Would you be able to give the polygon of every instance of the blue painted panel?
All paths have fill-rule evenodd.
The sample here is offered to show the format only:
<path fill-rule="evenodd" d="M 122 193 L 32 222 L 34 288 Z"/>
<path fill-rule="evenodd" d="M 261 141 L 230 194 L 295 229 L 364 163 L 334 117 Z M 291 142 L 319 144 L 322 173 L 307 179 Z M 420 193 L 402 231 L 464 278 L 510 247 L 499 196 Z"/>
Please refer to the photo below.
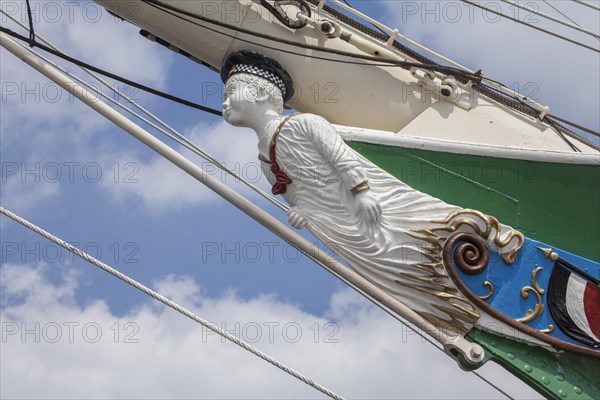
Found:
<path fill-rule="evenodd" d="M 553 324 L 554 330 L 549 335 L 561 340 L 581 346 L 590 347 L 574 340 L 565 334 L 557 325 L 548 309 L 546 292 L 554 265 L 554 261 L 547 259 L 537 247 L 550 248 L 563 259 L 576 266 L 594 277 L 600 278 L 600 264 L 595 262 L 530 239 L 526 238 L 523 246 L 519 252 L 513 265 L 506 264 L 496 252 L 490 251 L 490 259 L 488 267 L 479 275 L 467 275 L 454 266 L 459 277 L 472 292 L 480 297 L 489 293 L 489 288 L 484 285 L 484 281 L 489 281 L 494 287 L 494 294 L 486 302 L 499 311 L 514 319 L 518 319 L 524 317 L 529 309 L 533 311 L 538 300 L 533 291 L 528 291 L 528 298 L 523 298 L 521 294 L 522 287 L 532 286 L 532 272 L 539 267 L 543 268 L 537 275 L 537 282 L 544 291 L 542 296 L 543 312 L 539 317 L 526 324 L 531 327 L 538 330 L 544 330 Z"/>

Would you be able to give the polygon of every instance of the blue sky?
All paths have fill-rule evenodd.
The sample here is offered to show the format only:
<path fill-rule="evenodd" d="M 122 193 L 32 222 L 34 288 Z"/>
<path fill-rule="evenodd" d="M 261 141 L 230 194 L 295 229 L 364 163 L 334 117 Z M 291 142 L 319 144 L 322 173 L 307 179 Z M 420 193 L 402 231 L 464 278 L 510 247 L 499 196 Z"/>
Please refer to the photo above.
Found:
<path fill-rule="evenodd" d="M 499 398 L 498 394 L 471 374 L 461 372 L 449 359 L 350 292 L 344 285 L 247 217 L 75 100 L 2 49 L 0 63 L 2 87 L 0 136 L 2 171 L 1 204 L 144 283 L 159 289 L 206 317 L 249 338 L 257 323 L 262 334 L 257 345 L 347 397 L 414 398 Z M 317 398 L 316 394 L 239 349 L 208 335 L 185 318 L 157 306 L 140 293 L 2 217 L 0 230 L 2 246 L 2 315 L 1 396 L 7 398 L 133 398 L 144 397 L 167 398 Z M 599 56 L 505 21 L 495 21 L 454 2 L 353 1 L 354 6 L 429 47 L 528 94 L 551 107 L 552 112 L 599 130 Z M 90 2 L 33 2 L 37 31 L 74 56 L 98 66 L 187 99 L 221 108 L 220 81 L 215 73 L 142 38 L 135 27 L 118 21 Z M 126 87 L 126 92 L 209 152 L 252 180 L 256 177 L 255 135 L 248 130 L 233 128 L 217 118 Z M 555 6 L 585 27 L 599 31 L 597 13 L 568 1 L 552 1 Z M 536 394 L 497 368 L 485 366 L 483 373 L 518 397 L 530 397 Z M 2 8 L 25 22 L 23 1 L 0 1 Z M 274 207 L 243 188 L 244 194 L 284 222 L 288 218 Z M 96 343 L 80 330 L 88 324 L 104 333 Z M 301 327 L 301 337 L 295 343 L 283 326 Z M 537 24 L 562 33 L 565 29 L 537 18 Z M 428 369 L 440 384 L 430 385 L 421 370 Z M 55 344 L 49 339 L 57 324 L 63 334 Z M 68 322 L 75 327 L 73 342 L 67 339 Z M 570 36 L 598 46 L 583 35 L 569 32 Z M 556 14 L 542 2 L 534 2 L 541 11 Z M 265 322 L 275 323 L 271 342 Z M 34 333 L 22 336 L 25 329 L 38 329 L 39 341 Z M 494 3 L 508 13 L 516 12 L 500 2 Z M 459 16 L 449 6 L 450 2 L 463 11 Z M 1 24 L 17 30 L 4 16 Z M 73 66 L 67 68 L 90 81 Z M 231 177 L 223 180 L 238 187 Z M 258 186 L 268 188 L 262 178 Z"/>

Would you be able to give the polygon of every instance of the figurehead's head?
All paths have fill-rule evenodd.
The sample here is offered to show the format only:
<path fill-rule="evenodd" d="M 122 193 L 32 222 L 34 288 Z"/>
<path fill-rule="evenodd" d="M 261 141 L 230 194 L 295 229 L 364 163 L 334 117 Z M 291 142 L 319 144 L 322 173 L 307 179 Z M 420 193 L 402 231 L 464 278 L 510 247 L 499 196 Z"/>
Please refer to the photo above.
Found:
<path fill-rule="evenodd" d="M 250 113 L 260 112 L 262 108 L 275 110 L 278 114 L 282 112 L 284 103 L 291 98 L 294 92 L 291 77 L 277 61 L 254 51 L 238 51 L 228 56 L 225 61 L 221 70 L 221 79 L 225 83 L 224 102 L 224 118 L 230 123 L 238 126 L 243 124 L 242 118 Z"/>

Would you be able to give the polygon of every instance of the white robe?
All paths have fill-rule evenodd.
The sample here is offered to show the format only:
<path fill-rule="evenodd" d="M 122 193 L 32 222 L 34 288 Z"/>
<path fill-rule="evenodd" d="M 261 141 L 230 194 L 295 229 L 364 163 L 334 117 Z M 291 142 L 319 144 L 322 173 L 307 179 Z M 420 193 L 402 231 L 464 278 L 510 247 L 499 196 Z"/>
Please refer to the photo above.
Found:
<path fill-rule="evenodd" d="M 300 114 L 290 119 L 282 129 L 276 143 L 276 160 L 292 181 L 283 197 L 293 207 L 307 220 L 307 229 L 359 273 L 433 322 L 448 324 L 460 332 L 473 322 L 473 316 L 456 319 L 456 310 L 459 314 L 466 305 L 464 300 L 448 299 L 447 293 L 455 294 L 454 286 L 443 269 L 438 248 L 413 236 L 416 231 L 435 227 L 434 221 L 442 220 L 460 208 L 413 189 L 378 167 L 347 146 L 332 125 L 318 115 Z M 380 202 L 382 209 L 382 223 L 380 232 L 369 231 L 367 224 L 360 218 L 351 189 L 367 180 L 373 194 Z M 264 136 L 259 143 L 259 151 L 262 157 L 268 159 L 268 148 L 275 129 L 283 119 L 277 119 L 266 130 L 270 133 Z M 272 185 L 276 181 L 268 164 L 263 163 L 263 171 Z M 459 308 L 455 310 L 454 304 L 460 304 Z"/>

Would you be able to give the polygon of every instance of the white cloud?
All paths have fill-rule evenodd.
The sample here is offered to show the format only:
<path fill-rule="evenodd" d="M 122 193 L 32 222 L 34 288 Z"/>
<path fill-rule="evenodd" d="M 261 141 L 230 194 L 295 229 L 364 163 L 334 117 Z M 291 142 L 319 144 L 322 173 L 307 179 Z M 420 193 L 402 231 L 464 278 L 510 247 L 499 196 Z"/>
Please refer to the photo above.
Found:
<path fill-rule="evenodd" d="M 162 157 L 156 156 L 147 161 L 127 155 L 127 160 L 136 164 L 139 171 L 136 175 L 137 183 L 128 185 L 119 184 L 115 185 L 108 181 L 104 181 L 105 185 L 116 198 L 122 200 L 131 197 L 142 200 L 146 207 L 153 211 L 157 211 L 199 204 L 209 201 L 222 201 L 216 195 L 197 181 Z M 224 121 L 211 125 L 201 123 L 194 126 L 185 133 L 189 139 L 243 178 L 268 190 L 267 184 L 260 169 L 260 163 L 256 157 L 256 136 L 251 130 L 232 127 Z M 195 162 L 211 176 L 235 188 L 245 195 L 251 195 L 252 191 L 237 180 L 218 169 L 209 162 L 199 158 L 186 149 L 183 154 Z M 179 151 L 184 149 L 179 145 Z"/>
<path fill-rule="evenodd" d="M 60 192 L 59 185 L 42 180 L 36 181 L 33 179 L 23 179 L 21 172 L 8 176 L 5 172 L 8 167 L 14 167 L 20 169 L 19 164 L 12 163 L 10 164 L 6 163 L 3 165 L 2 188 L 0 195 L 0 201 L 2 205 L 16 212 L 23 212 L 43 202 L 56 197 Z"/>
<path fill-rule="evenodd" d="M 67 40 L 64 46 L 84 60 L 89 60 L 97 66 L 108 69 L 115 74 L 124 76 L 145 84 L 153 85 L 159 89 L 165 89 L 169 67 L 173 60 L 173 56 L 156 43 L 143 39 L 139 33 L 139 28 L 110 16 L 105 9 L 95 3 L 83 2 L 81 16 L 85 15 L 85 9 L 93 9 L 94 14 L 98 14 L 102 18 L 92 17 L 92 19 L 78 18 L 76 23 L 64 24 Z"/>
<path fill-rule="evenodd" d="M 2 289 L 2 344 L 0 378 L 2 398 L 123 398 L 323 398 L 319 394 L 230 343 L 222 343 L 220 338 L 171 310 L 149 302 L 132 309 L 124 316 L 115 316 L 100 298 L 80 306 L 74 297 L 79 285 L 78 274 L 67 269 L 60 279 L 48 279 L 48 266 L 7 265 L 0 270 Z M 214 321 L 271 355 L 348 398 L 499 398 L 498 394 L 471 374 L 460 371 L 448 358 L 406 331 L 401 325 L 348 291 L 337 292 L 332 298 L 330 309 L 324 317 L 303 312 L 298 306 L 281 302 L 275 295 L 263 295 L 244 301 L 232 291 L 220 298 L 208 298 L 195 281 L 186 277 L 168 276 L 153 285 L 160 291 L 189 307 L 201 316 Z M 539 397 L 507 374 L 485 365 L 483 372 L 518 398 Z"/>
<path fill-rule="evenodd" d="M 100 147 L 94 138 L 109 127 L 109 123 L 22 62 L 2 49 L 1 82 L 9 91 L 4 91 L 2 113 L 2 132 L 3 152 L 13 147 L 26 148 L 24 168 L 30 168 L 37 163 L 44 165 L 53 162 L 100 163 L 104 173 L 101 188 L 107 189 L 117 201 L 132 199 L 140 200 L 151 211 L 177 208 L 217 199 L 214 194 L 166 160 L 156 155 L 149 159 L 143 147 L 139 146 L 130 151 L 118 147 L 110 136 L 102 140 Z M 89 2 L 69 3 L 58 3 L 53 7 L 47 7 L 44 2 L 32 2 L 37 31 L 74 56 L 106 69 L 154 87 L 164 89 L 173 56 L 160 46 L 143 39 L 131 24 L 117 21 L 101 7 Z M 222 121 L 214 125 L 197 124 L 185 133 L 188 137 L 242 176 L 266 188 L 258 162 L 254 156 L 255 135 L 249 131 L 233 128 Z M 3 193 L 8 205 L 19 211 L 24 211 L 60 194 L 63 182 L 49 184 L 43 181 L 37 186 L 11 176 L 9 185 L 4 185 Z M 185 152 L 210 174 L 222 181 L 240 189 L 246 194 L 253 193 L 205 161 Z M 24 2 L 4 2 L 4 8 L 11 14 L 27 24 Z M 121 179 L 115 180 L 114 170 L 107 170 L 116 163 L 121 167 Z M 146 97 L 137 90 L 134 98 L 147 105 Z M 94 81 L 73 67 L 68 67 L 87 81 Z M 55 10 L 59 10 L 60 18 L 54 18 Z M 16 25 L 6 21 L 12 28 Z"/>
<path fill-rule="evenodd" d="M 0 116 L 1 122 L 2 162 L 19 163 L 19 169 L 35 169 L 37 165 L 45 166 L 50 163 L 76 162 L 82 164 L 89 162 L 100 163 L 108 176 L 109 161 L 114 160 L 124 153 L 116 146 L 115 136 L 105 135 L 99 139 L 98 135 L 111 127 L 109 122 L 3 48 L 0 51 L 0 70 L 2 93 Z M 170 66 L 173 60 L 172 55 L 162 47 L 141 38 L 136 27 L 130 24 L 117 20 L 96 4 L 87 1 L 75 2 L 59 2 L 31 1 L 36 32 L 44 36 L 70 55 L 115 73 L 160 89 L 165 89 Z M 34 207 L 60 194 L 64 181 L 49 183 L 43 179 L 24 180 L 14 176 L 4 177 L 5 169 L 3 164 L 2 200 L 19 212 Z M 25 1 L 1 1 L 0 6 L 10 15 L 27 25 Z M 118 83 L 117 87 L 136 100 L 147 104 L 157 98 Z M 76 67 L 63 61 L 57 62 L 96 87 L 101 88 L 99 83 Z M 1 15 L 2 25 L 22 33 L 21 29 L 6 17 Z M 102 87 L 102 91 L 113 98 L 117 98 L 109 89 Z M 114 88 L 115 82 L 108 80 Z"/>
<path fill-rule="evenodd" d="M 142 39 L 133 25 L 117 20 L 96 4 L 88 2 L 55 2 L 33 1 L 32 6 L 36 31 L 71 56 L 112 72 L 161 89 L 165 89 L 168 73 L 173 57 L 158 45 Z M 49 124 L 77 123 L 80 131 L 88 131 L 108 124 L 85 106 L 27 65 L 3 49 L 0 69 L 3 85 L 3 115 L 4 135 L 17 134 L 14 128 L 19 128 L 21 134 L 24 120 L 30 125 L 45 126 Z M 24 1 L 4 1 L 1 6 L 11 16 L 28 25 Z M 61 60 L 57 62 L 87 82 L 100 87 L 98 82 L 73 65 Z M 3 25 L 20 33 L 25 32 L 6 17 L 2 16 Z M 145 99 L 144 95 L 135 89 L 130 88 L 124 91 L 139 100 Z M 55 60 L 59 60 L 40 50 L 40 54 Z M 106 87 L 102 92 L 114 96 Z M 121 83 L 117 88 L 126 89 Z M 116 82 L 106 79 L 114 86 Z"/>
<path fill-rule="evenodd" d="M 176 313 L 148 303 L 131 310 L 124 316 L 115 315 L 100 298 L 81 306 L 73 297 L 80 285 L 76 275 L 66 274 L 58 284 L 46 276 L 46 267 L 2 265 L 2 332 L 10 327 L 31 328 L 39 321 L 42 339 L 39 344 L 29 334 L 22 343 L 20 332 L 0 342 L 0 398 L 315 398 L 319 395 L 230 343 L 224 343 Z M 306 313 L 299 307 L 266 295 L 243 301 L 232 292 L 221 298 L 209 298 L 192 279 L 172 276 L 158 281 L 155 286 L 213 321 L 223 321 L 230 330 L 239 324 L 243 337 L 252 338 L 256 323 L 263 331 L 257 346 L 348 397 L 413 398 L 496 398 L 500 397 L 472 375 L 459 371 L 452 361 L 401 328 L 397 322 L 359 300 L 348 291 L 336 292 L 324 317 Z M 91 144 L 92 137 L 109 124 L 82 105 L 70 103 L 67 95 L 58 102 L 21 102 L 22 83 L 47 85 L 34 71 L 2 50 L 0 68 L 2 82 L 17 82 L 20 91 L 7 102 L 2 101 L 2 148 L 8 155 L 15 146 L 31 145 L 31 150 L 23 159 L 36 161 L 69 159 L 62 153 L 77 154 L 77 160 L 92 160 L 107 168 L 113 161 L 138 163 L 137 184 L 114 186 L 108 174 L 102 184 L 116 199 L 140 198 L 151 211 L 196 204 L 216 197 L 189 176 L 157 157 L 150 160 L 116 149 L 114 143 Z M 155 87 L 165 88 L 171 58 L 164 49 L 139 37 L 136 27 L 112 22 L 112 16 L 94 25 L 82 20 L 80 7 L 76 9 L 76 22 L 40 23 L 37 30 L 77 56 Z M 561 52 L 540 62 L 496 58 L 495 50 L 506 36 L 497 31 L 487 37 L 494 45 L 479 42 L 484 36 L 471 26 L 453 33 L 451 27 L 429 26 L 414 22 L 406 26 L 424 38 L 436 37 L 441 52 L 453 57 L 455 50 L 470 65 L 479 66 L 484 55 L 490 75 L 523 64 L 544 75 L 547 66 L 566 59 L 576 59 L 580 53 Z M 253 133 L 230 127 L 223 122 L 210 126 L 198 125 L 187 133 L 191 139 L 249 178 L 254 178 L 256 140 Z M 29 208 L 60 194 L 60 185 L 22 186 L 2 183 L 3 201 Z M 564 81 L 575 86 L 574 94 L 587 93 L 598 79 L 584 63 L 561 68 L 569 73 L 554 89 L 565 91 Z M 483 369 L 517 397 L 536 397 L 513 378 L 487 366 Z M 304 334 L 297 344 L 284 339 L 282 327 L 292 322 L 300 325 Z M 82 334 L 83 327 L 90 322 L 87 336 L 93 336 L 98 325 L 103 336 L 96 344 Z M 334 331 L 325 325 L 334 320 L 340 329 L 331 337 L 339 343 L 324 343 L 326 336 Z M 525 45 L 516 54 L 524 58 L 540 47 Z M 54 328 L 59 325 L 62 335 L 58 343 L 49 343 Z M 268 322 L 276 323 L 273 344 L 269 339 Z M 74 342 L 69 344 L 69 322 L 74 322 Z M 124 343 L 136 328 L 140 329 L 128 339 L 138 339 L 139 343 Z M 319 340 L 314 344 L 315 326 L 319 327 Z M 38 6 L 56 2 L 31 2 Z M 521 38 L 512 36 L 509 41 L 516 42 Z M 585 105 L 593 108 L 594 100 Z"/>

